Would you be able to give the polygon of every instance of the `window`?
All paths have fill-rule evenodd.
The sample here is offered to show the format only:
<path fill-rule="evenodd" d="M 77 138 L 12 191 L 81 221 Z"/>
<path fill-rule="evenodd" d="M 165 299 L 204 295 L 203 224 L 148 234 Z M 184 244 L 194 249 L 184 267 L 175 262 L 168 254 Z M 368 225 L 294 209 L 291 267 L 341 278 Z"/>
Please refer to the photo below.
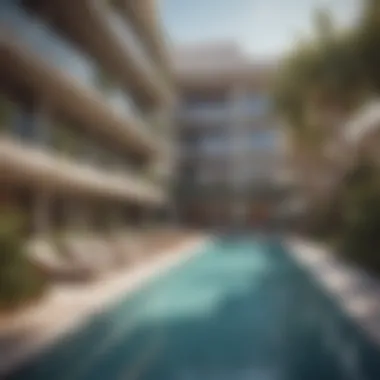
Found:
<path fill-rule="evenodd" d="M 201 149 L 204 151 L 211 153 L 217 153 L 226 151 L 227 147 L 228 147 L 229 143 L 228 139 L 226 135 L 221 133 L 219 134 L 215 134 L 207 136 L 206 136 L 201 140 L 200 145 Z"/>
<path fill-rule="evenodd" d="M 276 147 L 278 139 L 278 135 L 277 131 L 273 130 L 268 130 L 264 131 L 255 131 L 251 132 L 249 139 L 249 146 L 252 148 L 256 148 L 261 149 L 259 148 L 268 149 L 273 149 Z"/>
<path fill-rule="evenodd" d="M 253 94 L 241 100 L 241 109 L 248 114 L 253 115 L 258 117 L 262 116 L 266 114 L 270 111 L 271 105 L 271 100 L 269 96 L 265 94 Z"/>

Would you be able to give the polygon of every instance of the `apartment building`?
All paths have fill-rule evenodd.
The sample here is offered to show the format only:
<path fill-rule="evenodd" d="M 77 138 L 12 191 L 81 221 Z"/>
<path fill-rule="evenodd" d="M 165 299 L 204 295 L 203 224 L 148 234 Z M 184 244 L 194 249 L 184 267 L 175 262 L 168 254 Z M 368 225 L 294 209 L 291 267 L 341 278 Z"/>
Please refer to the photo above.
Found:
<path fill-rule="evenodd" d="M 0 105 L 0 196 L 2 205 L 15 207 L 25 215 L 27 234 L 45 234 L 49 232 L 68 230 L 77 231 L 81 228 L 103 231 L 114 226 L 131 226 L 152 221 L 167 204 L 167 189 L 171 173 L 171 142 L 170 111 L 174 97 L 165 42 L 158 20 L 155 2 L 148 0 L 128 1 L 58 0 L 2 0 L 0 4 L 0 77 L 1 90 Z"/>
<path fill-rule="evenodd" d="M 274 215 L 274 205 L 280 201 L 286 173 L 285 156 L 286 143 L 274 111 L 270 91 L 270 82 L 274 68 L 273 64 L 254 62 L 242 53 L 237 46 L 229 43 L 217 43 L 180 48 L 175 54 L 175 71 L 180 97 L 177 113 L 179 173 L 177 185 L 177 201 L 179 217 L 185 222 L 202 223 L 215 226 L 234 223 L 253 224 Z"/>

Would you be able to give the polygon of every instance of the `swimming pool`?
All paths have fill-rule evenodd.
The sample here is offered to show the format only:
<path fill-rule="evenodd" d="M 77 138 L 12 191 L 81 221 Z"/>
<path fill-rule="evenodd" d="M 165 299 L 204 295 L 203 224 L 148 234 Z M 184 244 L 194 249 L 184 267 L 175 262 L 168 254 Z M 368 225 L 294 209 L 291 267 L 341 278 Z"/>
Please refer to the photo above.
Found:
<path fill-rule="evenodd" d="M 163 380 L 224 380 L 256 379 L 261 380 L 331 380 L 356 379 L 365 380 L 380 379 L 377 349 L 372 346 L 361 331 L 342 315 L 331 299 L 291 260 L 279 242 L 244 238 L 234 239 L 224 238 L 216 241 L 184 265 L 153 280 L 143 288 L 122 300 L 110 310 L 94 317 L 85 327 L 65 338 L 48 351 L 13 375 L 11 380 L 78 380 L 118 379 Z"/>

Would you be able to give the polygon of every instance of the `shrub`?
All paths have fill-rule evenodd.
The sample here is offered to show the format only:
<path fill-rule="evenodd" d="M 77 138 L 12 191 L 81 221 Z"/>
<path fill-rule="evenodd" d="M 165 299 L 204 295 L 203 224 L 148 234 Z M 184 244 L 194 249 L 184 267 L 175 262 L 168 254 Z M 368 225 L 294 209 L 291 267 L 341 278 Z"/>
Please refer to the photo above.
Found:
<path fill-rule="evenodd" d="M 324 207 L 316 207 L 310 214 L 307 232 L 314 238 L 320 239 L 333 245 L 340 255 L 363 266 L 368 270 L 380 273 L 380 173 L 378 168 L 367 162 L 360 160 L 357 165 L 348 173 L 341 184 L 331 196 L 330 203 Z"/>
<path fill-rule="evenodd" d="M 29 261 L 23 247 L 22 230 L 23 223 L 20 214 L 10 210 L 2 210 L 0 218 L 0 309 L 10 309 L 21 305 L 30 300 L 42 295 L 45 285 L 45 281 L 43 277 Z"/>
<path fill-rule="evenodd" d="M 328 203 L 315 205 L 315 207 L 309 211 L 308 219 L 305 222 L 304 228 L 306 229 L 306 233 L 315 239 L 330 243 L 335 245 L 337 241 L 341 238 L 343 220 L 342 219 L 342 211 L 343 205 L 341 197 L 341 189 L 334 192 L 331 196 L 331 198 Z"/>
<path fill-rule="evenodd" d="M 380 183 L 378 170 L 362 162 L 347 178 L 345 186 L 342 192 L 342 228 L 340 232 L 341 238 L 341 250 L 342 254 L 351 259 L 372 270 L 380 272 Z"/>

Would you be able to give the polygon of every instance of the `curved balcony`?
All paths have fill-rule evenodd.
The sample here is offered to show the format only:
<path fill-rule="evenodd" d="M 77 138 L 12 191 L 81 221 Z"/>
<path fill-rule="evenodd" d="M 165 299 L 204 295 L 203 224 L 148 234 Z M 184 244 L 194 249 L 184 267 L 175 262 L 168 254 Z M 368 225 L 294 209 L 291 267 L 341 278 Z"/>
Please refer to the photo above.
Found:
<path fill-rule="evenodd" d="M 2 5 L 0 15 L 0 24 L 3 30 L 12 38 L 16 39 L 35 54 L 40 55 L 44 60 L 55 68 L 65 73 L 82 85 L 90 88 L 94 91 L 99 92 L 106 102 L 117 112 L 122 115 L 130 115 L 132 110 L 132 102 L 127 96 L 118 91 L 109 95 L 102 90 L 100 85 L 97 83 L 100 70 L 96 62 L 60 36 L 50 27 L 45 23 L 36 17 L 28 13 L 15 3 L 8 5 Z M 116 103 L 114 99 L 116 95 L 118 99 Z"/>
<path fill-rule="evenodd" d="M 142 39 L 147 42 L 149 41 L 149 47 L 152 55 L 157 56 L 164 69 L 169 69 L 169 61 L 168 44 L 169 38 L 165 30 L 160 22 L 159 12 L 156 1 L 146 1 L 132 2 L 115 0 L 114 2 L 121 10 L 136 26 Z"/>
<path fill-rule="evenodd" d="M 146 204 L 160 204 L 165 200 L 164 195 L 160 188 L 153 185 L 148 181 L 139 177 L 135 174 L 125 170 L 115 169 L 102 169 L 89 164 L 80 163 L 63 156 L 58 156 L 47 150 L 29 147 L 2 136 L 0 140 L 0 163 L 1 175 L 4 179 L 17 182 L 36 189 L 45 189 L 58 194 L 81 194 L 87 196 L 93 196 L 118 200 L 124 200 Z"/>
<path fill-rule="evenodd" d="M 163 97 L 166 99 L 171 99 L 169 81 L 165 72 L 160 68 L 159 64 L 148 51 L 142 38 L 139 37 L 128 19 L 116 10 L 109 7 L 108 12 L 104 9 L 102 9 L 102 13 L 107 15 L 110 19 L 106 21 L 115 34 L 122 42 L 131 59 L 136 62 L 136 65 L 143 71 L 143 75 L 150 79 L 151 86 L 156 87 L 156 91 Z"/>
<path fill-rule="evenodd" d="M 157 148 L 154 140 L 142 117 L 138 116 L 137 110 L 131 99 L 121 88 L 109 87 L 106 92 L 99 82 L 100 70 L 95 61 L 71 44 L 43 22 L 25 11 L 15 2 L 6 1 L 0 5 L 0 27 L 2 31 L 2 37 L 1 44 L 5 51 L 4 58 L 4 68 L 11 71 L 18 70 L 15 74 L 16 78 L 34 89 L 48 95 L 50 101 L 60 103 L 55 105 L 72 116 L 84 118 L 89 128 L 99 128 L 103 133 L 126 143 L 131 148 L 137 151 L 145 153 L 152 152 Z"/>
<path fill-rule="evenodd" d="M 173 102 L 173 93 L 155 62 L 144 48 L 143 43 L 139 38 L 126 20 L 105 0 L 96 1 L 88 0 L 54 0 L 54 23 L 67 33 L 86 50 L 95 57 L 120 79 L 127 86 L 133 89 L 134 93 L 146 103 Z M 50 0 L 39 0 L 49 6 Z"/>

